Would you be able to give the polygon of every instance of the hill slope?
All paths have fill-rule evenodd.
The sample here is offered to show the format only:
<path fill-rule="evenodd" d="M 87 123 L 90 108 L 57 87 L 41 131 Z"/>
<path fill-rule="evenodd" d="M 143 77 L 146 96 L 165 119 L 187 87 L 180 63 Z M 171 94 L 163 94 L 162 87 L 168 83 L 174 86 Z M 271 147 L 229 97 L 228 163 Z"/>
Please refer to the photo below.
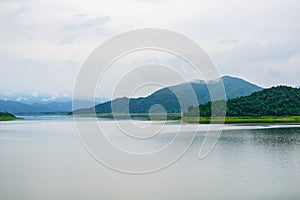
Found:
<path fill-rule="evenodd" d="M 158 104 L 162 105 L 168 113 L 180 113 L 181 111 L 180 105 L 178 99 L 181 99 L 183 109 L 181 110 L 186 110 L 190 105 L 196 106 L 203 103 L 210 101 L 210 97 L 207 85 L 204 81 L 193 81 L 195 82 L 186 83 L 173 86 L 161 89 L 157 91 L 146 97 L 136 98 L 127 98 L 127 97 L 115 99 L 115 100 L 100 104 L 94 107 L 74 111 L 74 113 L 79 114 L 86 114 L 96 112 L 97 114 L 102 113 L 112 113 L 111 105 L 113 105 L 115 113 L 148 113 L 148 112 L 152 105 Z M 231 98 L 248 95 L 256 91 L 262 90 L 262 88 L 246 81 L 242 79 L 228 76 L 222 77 L 222 78 L 227 96 L 227 98 Z M 214 89 L 218 83 L 211 81 L 207 83 L 210 87 Z M 190 97 L 195 94 L 199 102 L 192 101 Z"/>
<path fill-rule="evenodd" d="M 227 105 L 226 114 L 228 116 L 300 116 L 300 89 L 286 86 L 277 86 L 279 87 L 274 87 L 257 92 L 255 92 L 248 96 L 234 98 L 227 101 Z M 211 102 L 199 105 L 200 115 L 203 116 L 211 116 Z M 194 109 L 189 112 L 185 113 L 186 116 L 192 116 L 196 114 L 198 109 Z M 223 103 L 222 101 L 218 101 L 213 103 L 217 106 Z M 220 116 L 223 113 L 219 113 Z"/>
<path fill-rule="evenodd" d="M 10 113 L 6 112 L 0 112 L 0 121 L 6 121 L 19 119 L 17 117 Z"/>

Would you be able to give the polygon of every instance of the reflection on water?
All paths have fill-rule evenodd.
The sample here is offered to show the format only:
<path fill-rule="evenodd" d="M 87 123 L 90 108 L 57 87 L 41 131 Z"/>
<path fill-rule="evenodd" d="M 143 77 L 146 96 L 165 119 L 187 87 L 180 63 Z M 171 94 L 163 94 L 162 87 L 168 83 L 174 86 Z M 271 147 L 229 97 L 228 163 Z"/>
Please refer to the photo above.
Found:
<path fill-rule="evenodd" d="M 141 175 L 132 175 L 115 172 L 101 165 L 88 155 L 79 142 L 73 123 L 70 118 L 58 119 L 35 120 L 18 122 L 0 123 L 0 199 L 75 199 L 156 199 L 229 199 L 300 199 L 299 187 L 300 181 L 300 127 L 277 125 L 264 127 L 260 125 L 254 126 L 239 126 L 227 125 L 212 154 L 200 161 L 197 156 L 200 146 L 203 140 L 203 134 L 197 135 L 193 144 L 180 160 L 170 167 L 156 173 Z M 153 148 L 172 137 L 172 132 L 152 142 Z M 126 140 L 124 146 L 130 147 L 130 140 Z M 166 126 L 177 126 L 171 123 Z M 84 119 L 81 123 L 88 123 Z"/>

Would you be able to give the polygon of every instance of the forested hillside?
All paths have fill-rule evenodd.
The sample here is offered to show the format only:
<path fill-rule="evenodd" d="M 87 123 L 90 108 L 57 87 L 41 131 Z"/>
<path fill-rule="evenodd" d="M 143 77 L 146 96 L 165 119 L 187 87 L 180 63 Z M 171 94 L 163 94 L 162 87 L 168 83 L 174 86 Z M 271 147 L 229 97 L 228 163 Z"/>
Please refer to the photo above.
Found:
<path fill-rule="evenodd" d="M 228 99 L 226 103 L 226 115 L 229 116 L 300 116 L 300 89 L 286 86 L 277 86 L 279 87 L 274 87 L 257 92 L 255 92 L 248 96 L 234 98 L 232 99 Z M 211 108 L 212 102 L 209 102 L 204 104 L 199 105 L 200 115 L 203 116 L 211 116 Z M 197 115 L 198 108 L 190 109 L 190 111 L 185 113 L 186 116 L 192 116 Z M 221 105 L 224 105 L 224 101 L 217 101 L 213 103 L 215 107 L 221 108 Z M 224 110 L 220 109 L 214 115 L 223 115 Z"/>

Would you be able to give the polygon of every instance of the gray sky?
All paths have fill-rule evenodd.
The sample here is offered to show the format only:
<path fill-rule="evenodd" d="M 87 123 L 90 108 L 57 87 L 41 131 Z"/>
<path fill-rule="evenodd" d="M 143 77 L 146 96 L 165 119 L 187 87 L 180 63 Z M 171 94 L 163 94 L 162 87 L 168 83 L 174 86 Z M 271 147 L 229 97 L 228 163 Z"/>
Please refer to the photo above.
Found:
<path fill-rule="evenodd" d="M 221 74 L 237 76 L 266 87 L 279 84 L 300 85 L 299 77 L 300 71 L 300 0 L 269 0 L 265 1 L 251 0 L 188 0 L 182 1 L 162 0 L 142 1 L 134 0 L 124 0 L 116 1 L 108 0 L 94 1 L 64 0 L 58 1 L 36 0 L 0 0 L 0 7 L 0 93 L 26 92 L 33 93 L 45 93 L 67 95 L 72 93 L 73 85 L 81 65 L 90 53 L 99 45 L 106 40 L 119 33 L 133 29 L 149 27 L 170 29 L 186 35 L 198 42 L 207 52 L 216 64 Z"/>

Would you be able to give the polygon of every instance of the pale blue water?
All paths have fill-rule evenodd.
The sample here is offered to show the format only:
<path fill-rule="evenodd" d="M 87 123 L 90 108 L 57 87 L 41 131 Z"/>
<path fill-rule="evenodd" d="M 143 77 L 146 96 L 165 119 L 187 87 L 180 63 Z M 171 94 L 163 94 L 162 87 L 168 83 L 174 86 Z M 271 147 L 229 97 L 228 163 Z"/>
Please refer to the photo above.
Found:
<path fill-rule="evenodd" d="M 289 125 L 263 126 L 258 125 L 246 126 L 227 126 L 216 146 L 209 156 L 202 160 L 197 159 L 198 151 L 204 137 L 199 133 L 191 147 L 180 160 L 168 168 L 154 173 L 142 175 L 133 175 L 116 172 L 96 162 L 83 148 L 77 136 L 72 118 L 66 117 L 47 117 L 41 118 L 37 117 L 26 120 L 0 123 L 0 199 L 8 200 L 13 199 L 27 200 L 64 199 L 103 199 L 107 200 L 114 199 L 151 199 L 155 200 L 166 199 L 181 199 L 199 200 L 222 199 L 227 200 L 240 199 L 300 199 L 300 126 Z M 159 138 L 154 146 L 161 143 Z M 81 123 L 89 123 L 83 119 Z M 165 126 L 175 126 L 172 123 Z M 130 146 L 130 140 L 125 144 Z"/>

